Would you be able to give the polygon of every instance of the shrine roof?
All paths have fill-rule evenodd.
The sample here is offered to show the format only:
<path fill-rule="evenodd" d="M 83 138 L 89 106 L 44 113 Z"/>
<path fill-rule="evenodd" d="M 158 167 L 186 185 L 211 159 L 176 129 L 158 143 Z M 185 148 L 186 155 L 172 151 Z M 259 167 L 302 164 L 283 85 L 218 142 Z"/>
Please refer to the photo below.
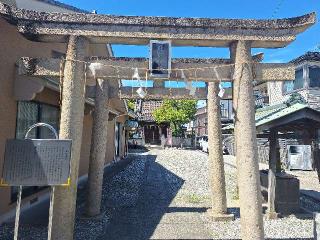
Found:
<path fill-rule="evenodd" d="M 272 106 L 261 108 L 257 110 L 255 116 L 255 120 L 257 131 L 261 131 L 268 130 L 272 128 L 276 128 L 282 131 L 292 131 L 305 128 L 307 126 L 312 126 L 316 128 L 320 128 L 320 111 L 311 108 L 306 104 L 298 103 L 289 106 L 286 104 L 280 104 Z M 225 130 L 229 130 L 234 129 L 234 124 L 231 124 L 223 128 Z"/>
<path fill-rule="evenodd" d="M 138 120 L 140 121 L 149 122 L 153 122 L 155 121 L 153 116 L 152 113 L 157 109 L 161 107 L 163 103 L 163 101 L 146 100 L 148 101 L 143 101 L 142 104 L 140 114 L 138 114 Z"/>
<path fill-rule="evenodd" d="M 304 54 L 296 58 L 289 62 L 297 64 L 305 61 L 315 61 L 320 62 L 320 52 L 313 52 L 309 51 Z"/>
<path fill-rule="evenodd" d="M 55 13 L 39 12 L 11 7 L 0 2 L 0 15 L 6 19 L 11 23 L 17 25 L 18 31 L 30 40 L 41 41 L 66 42 L 69 35 L 79 35 L 86 36 L 93 43 L 104 43 L 143 44 L 148 44 L 151 39 L 158 39 L 171 40 L 173 45 L 208 46 L 228 47 L 232 41 L 239 40 L 252 41 L 252 47 L 284 47 L 295 39 L 296 35 L 302 32 L 315 23 L 316 19 L 315 12 L 298 17 L 268 20 L 244 19 L 226 19 L 192 18 L 160 17 L 132 16 L 121 16 L 80 13 Z"/>

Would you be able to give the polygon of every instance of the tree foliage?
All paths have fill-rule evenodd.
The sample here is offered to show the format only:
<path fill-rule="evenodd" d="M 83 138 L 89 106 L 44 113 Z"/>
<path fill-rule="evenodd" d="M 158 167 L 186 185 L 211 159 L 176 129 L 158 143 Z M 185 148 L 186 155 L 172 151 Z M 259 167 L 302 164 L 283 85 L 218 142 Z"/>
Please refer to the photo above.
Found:
<path fill-rule="evenodd" d="M 180 136 L 183 132 L 182 128 L 184 124 L 185 124 L 193 120 L 196 112 L 196 108 L 197 102 L 196 100 L 164 100 L 164 101 L 161 107 L 155 110 L 152 114 L 155 120 L 158 124 L 163 123 L 170 123 L 170 126 L 173 130 L 173 135 L 178 136 Z"/>
<path fill-rule="evenodd" d="M 133 100 L 127 100 L 127 103 L 128 109 L 134 111 L 135 107 L 135 101 Z"/>

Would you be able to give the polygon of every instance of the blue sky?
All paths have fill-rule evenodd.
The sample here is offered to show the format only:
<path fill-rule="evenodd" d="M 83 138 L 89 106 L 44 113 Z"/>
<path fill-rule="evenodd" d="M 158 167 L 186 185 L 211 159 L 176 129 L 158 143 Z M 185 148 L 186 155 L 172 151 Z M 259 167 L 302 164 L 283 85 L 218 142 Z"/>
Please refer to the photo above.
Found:
<path fill-rule="evenodd" d="M 90 11 L 97 10 L 99 14 L 132 15 L 159 16 L 192 17 L 225 18 L 244 18 L 265 19 L 290 17 L 302 15 L 313 11 L 320 15 L 320 0 L 227 0 L 223 1 L 205 0 L 163 0 L 159 1 L 139 0 L 60 0 L 63 2 Z M 252 53 L 261 52 L 265 52 L 265 62 L 287 62 L 309 50 L 314 50 L 318 45 L 320 49 L 320 25 L 318 23 L 299 36 L 297 40 L 284 49 L 254 49 Z M 229 57 L 229 50 L 224 48 L 176 47 L 172 49 L 173 57 Z M 125 46 L 113 45 L 115 56 L 130 56 L 128 57 L 140 56 L 144 57 L 148 56 L 148 50 L 146 46 Z"/>
<path fill-rule="evenodd" d="M 311 12 L 316 12 L 318 17 L 320 14 L 320 0 L 226 0 L 222 1 L 212 0 L 163 0 L 159 1 L 141 0 L 61 0 L 62 2 L 90 11 L 97 10 L 99 14 L 155 16 L 192 17 L 223 18 L 242 18 L 263 19 L 282 18 L 299 16 Z M 251 53 L 263 52 L 265 55 L 264 62 L 287 62 L 299 56 L 308 51 L 320 50 L 320 24 L 317 23 L 305 32 L 297 36 L 297 40 L 285 48 L 279 49 L 253 49 Z M 172 57 L 184 57 L 199 58 L 218 57 L 229 58 L 229 50 L 225 48 L 193 47 L 173 47 L 172 52 Z M 148 57 L 148 50 L 147 46 L 112 45 L 115 56 L 140 57 Z M 127 80 L 123 85 L 138 85 Z M 204 101 L 199 101 L 199 106 L 203 106 Z"/>

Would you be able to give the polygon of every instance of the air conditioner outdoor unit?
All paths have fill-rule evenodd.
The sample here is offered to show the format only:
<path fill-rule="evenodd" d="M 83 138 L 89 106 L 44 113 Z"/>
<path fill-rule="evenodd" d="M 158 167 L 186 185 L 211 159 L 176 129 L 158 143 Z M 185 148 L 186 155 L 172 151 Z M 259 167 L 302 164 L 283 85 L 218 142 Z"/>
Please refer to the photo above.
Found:
<path fill-rule="evenodd" d="M 313 170 L 312 165 L 311 145 L 289 145 L 287 146 L 288 154 L 288 167 L 290 171 L 292 169 L 297 170 Z"/>

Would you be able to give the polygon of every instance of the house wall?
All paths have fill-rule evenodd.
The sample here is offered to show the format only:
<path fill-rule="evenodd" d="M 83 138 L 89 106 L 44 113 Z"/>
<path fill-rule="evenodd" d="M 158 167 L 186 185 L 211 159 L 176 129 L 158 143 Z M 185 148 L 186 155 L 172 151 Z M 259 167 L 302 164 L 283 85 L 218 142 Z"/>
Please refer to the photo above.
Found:
<path fill-rule="evenodd" d="M 10 139 L 15 138 L 17 102 L 14 98 L 13 93 L 15 74 L 15 63 L 21 56 L 40 57 L 46 57 L 51 56 L 51 49 L 64 52 L 66 48 L 64 44 L 57 44 L 37 43 L 29 41 L 23 38 L 22 35 L 18 34 L 15 27 L 9 24 L 4 20 L 0 18 L 0 44 L 1 48 L 0 63 L 0 117 L 1 115 L 0 122 L 0 170 L 2 173 L 3 159 L 6 139 Z M 0 216 L 12 208 L 15 204 L 10 204 L 10 198 L 11 192 L 10 188 L 0 188 Z M 48 103 L 56 103 L 50 94 L 48 96 Z M 39 99 L 45 100 L 44 93 L 41 93 Z M 30 197 L 24 200 L 24 202 L 30 200 Z"/>
<path fill-rule="evenodd" d="M 282 91 L 282 86 L 283 82 L 270 82 L 269 85 L 269 91 L 270 105 L 274 105 L 282 103 L 288 100 L 290 96 L 291 93 L 283 94 Z M 302 89 L 294 91 L 295 92 L 299 93 L 309 105 L 312 108 L 316 109 L 320 109 L 320 89 L 312 88 L 308 89 L 307 87 L 306 89 Z"/>
<path fill-rule="evenodd" d="M 283 82 L 279 81 L 275 82 L 268 82 L 268 89 L 270 104 L 271 105 L 279 104 L 287 100 L 289 96 L 284 95 L 282 94 L 282 90 Z"/>
<path fill-rule="evenodd" d="M 115 119 L 112 118 L 112 120 L 109 120 L 108 123 L 107 139 L 107 143 L 105 159 L 105 164 L 109 164 L 114 160 L 115 150 Z"/>
<path fill-rule="evenodd" d="M 307 97 L 307 101 L 310 107 L 317 110 L 320 110 L 320 89 L 309 89 Z"/>
<path fill-rule="evenodd" d="M 282 103 L 288 100 L 291 94 L 296 92 L 300 94 L 310 106 L 311 107 L 315 109 L 320 109 L 320 88 L 310 88 L 309 85 L 309 66 L 319 66 L 320 68 L 320 64 L 319 62 L 311 61 L 306 61 L 308 62 L 303 62 L 298 64 L 295 69 L 303 69 L 304 84 L 303 88 L 299 89 L 286 93 L 283 92 L 283 86 L 284 82 L 283 81 L 273 82 L 268 82 L 268 91 L 270 103 L 270 105 L 273 105 Z M 319 77 L 319 82 L 320 80 L 320 75 Z"/>
<path fill-rule="evenodd" d="M 0 18 L 0 44 L 1 48 L 0 57 L 0 117 L 0 176 L 2 172 L 3 160 L 5 148 L 5 143 L 7 139 L 15 138 L 17 110 L 17 102 L 13 93 L 16 67 L 15 66 L 16 62 L 20 57 L 25 56 L 38 58 L 39 57 L 50 58 L 53 50 L 64 53 L 66 52 L 66 45 L 58 43 L 48 43 L 32 42 L 26 39 L 16 31 L 16 27 L 9 24 L 4 20 Z M 83 132 L 79 171 L 79 177 L 87 174 L 89 162 L 90 147 L 91 141 L 92 119 L 91 111 L 93 107 L 86 104 L 86 108 L 83 123 Z M 0 187 L 0 223 L 14 213 L 15 206 L 15 202 L 11 203 L 11 187 Z M 45 88 L 42 92 L 38 93 L 33 100 L 44 103 L 59 106 L 59 93 L 49 89 Z M 112 162 L 114 155 L 114 126 L 115 120 L 108 122 L 108 143 L 106 157 L 106 163 Z M 26 208 L 30 205 L 30 200 L 43 198 L 48 190 L 44 190 L 23 199 L 22 204 L 22 210 Z M 107 56 L 107 50 L 105 46 L 101 45 L 95 46 L 91 45 L 89 54 Z M 25 83 L 28 84 L 28 79 Z"/>
<path fill-rule="evenodd" d="M 118 117 L 116 121 L 120 123 L 120 144 L 121 142 L 120 149 L 120 157 L 125 155 L 125 146 L 126 146 L 125 142 L 126 140 L 125 129 L 124 125 L 125 126 L 126 117 L 127 116 L 123 115 L 119 117 Z"/>
<path fill-rule="evenodd" d="M 61 7 L 49 4 L 35 0 L 14 0 L 16 1 L 11 0 L 11 2 L 15 2 L 15 5 L 19 8 L 21 8 L 31 10 L 49 12 L 65 12 L 74 13 L 74 11 Z"/>
<path fill-rule="evenodd" d="M 207 135 L 207 112 L 205 112 L 196 116 L 195 123 L 197 128 L 196 129 L 196 135 L 198 136 Z"/>

